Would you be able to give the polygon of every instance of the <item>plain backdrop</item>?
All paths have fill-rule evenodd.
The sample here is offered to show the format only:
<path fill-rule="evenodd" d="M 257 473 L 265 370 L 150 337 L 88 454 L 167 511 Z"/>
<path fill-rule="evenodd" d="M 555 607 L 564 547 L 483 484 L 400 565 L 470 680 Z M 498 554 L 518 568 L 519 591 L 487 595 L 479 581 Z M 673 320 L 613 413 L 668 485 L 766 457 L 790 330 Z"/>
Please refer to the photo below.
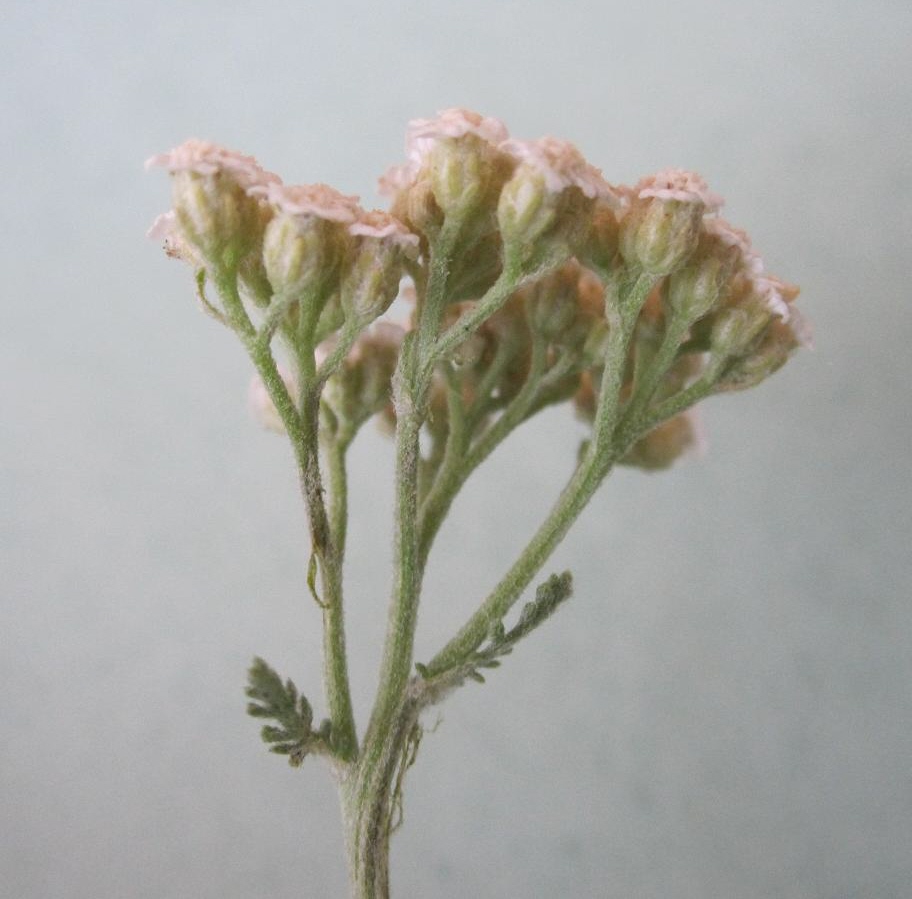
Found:
<path fill-rule="evenodd" d="M 0 529 L 3 601 L 0 611 L 0 894 L 21 899 L 319 899 L 346 895 L 342 842 L 333 784 L 318 761 L 295 771 L 263 750 L 241 693 L 248 660 L 260 653 L 312 695 L 320 715 L 319 611 L 305 595 L 306 536 L 289 453 L 280 438 L 258 431 L 244 407 L 250 367 L 234 337 L 197 311 L 189 268 L 165 258 L 143 232 L 170 200 L 166 177 L 142 172 L 143 159 L 196 135 L 251 153 L 290 182 L 324 181 L 376 204 L 375 177 L 401 158 L 405 122 L 457 104 L 503 118 L 515 136 L 571 138 L 611 181 L 627 183 L 669 164 L 699 170 L 728 201 L 726 217 L 748 230 L 773 271 L 800 285 L 817 344 L 757 390 L 706 402 L 707 455 L 658 476 L 623 470 L 611 478 L 546 570 L 574 570 L 576 597 L 481 686 L 470 684 L 427 721 L 429 732 L 406 784 L 405 825 L 393 842 L 396 897 L 606 897 L 610 899 L 900 899 L 912 883 L 912 616 L 910 604 L 910 247 L 912 243 L 912 7 L 900 0 L 453 2 L 6 2 L 0 3 L 0 171 L 3 181 L 0 252 Z M 428 658 L 476 605 L 545 513 L 572 465 L 582 428 L 564 408 L 527 427 L 478 474 L 441 535 L 421 614 L 417 658 Z M 391 445 L 369 427 L 353 449 L 349 627 L 356 707 L 363 724 L 371 698 L 389 586 Z"/>

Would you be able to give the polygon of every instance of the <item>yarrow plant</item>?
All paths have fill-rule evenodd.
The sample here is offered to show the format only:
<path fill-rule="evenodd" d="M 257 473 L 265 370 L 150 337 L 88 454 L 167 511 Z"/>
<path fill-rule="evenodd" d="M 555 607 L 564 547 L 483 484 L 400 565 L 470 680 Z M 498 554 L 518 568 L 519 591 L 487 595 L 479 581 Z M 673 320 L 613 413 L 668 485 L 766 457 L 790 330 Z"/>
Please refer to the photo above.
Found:
<path fill-rule="evenodd" d="M 380 179 L 391 211 L 365 211 L 354 198 L 323 184 L 289 186 L 246 156 L 194 139 L 147 162 L 171 173 L 174 206 L 151 229 L 170 255 L 193 266 L 201 307 L 238 336 L 256 369 L 249 400 L 264 426 L 287 435 L 296 461 L 309 524 L 311 554 L 304 580 L 322 613 L 326 718 L 316 727 L 310 702 L 260 658 L 249 670 L 249 714 L 266 720 L 262 739 L 296 767 L 310 754 L 326 758 L 338 782 L 353 897 L 388 897 L 389 841 L 401 815 L 403 774 L 415 759 L 423 712 L 469 680 L 478 681 L 571 595 L 570 573 L 547 576 L 513 622 L 509 614 L 615 464 L 662 470 L 702 442 L 694 406 L 708 396 L 760 384 L 811 338 L 794 303 L 798 290 L 768 273 L 746 234 L 717 216 L 723 202 L 696 173 L 668 168 L 629 187 L 612 185 L 568 142 L 548 137 L 535 141 L 511 140 L 502 122 L 460 108 L 408 125 L 405 161 Z M 529 542 L 451 640 L 429 659 L 415 661 L 414 641 L 424 571 L 441 524 L 466 480 L 515 429 L 546 407 L 571 403 L 589 430 L 571 477 Z M 342 582 L 347 526 L 346 453 L 361 426 L 377 416 L 395 439 L 395 548 L 389 618 L 373 710 L 363 732 L 356 727 L 348 679 Z M 412 306 L 406 329 L 383 318 L 397 296 Z"/>

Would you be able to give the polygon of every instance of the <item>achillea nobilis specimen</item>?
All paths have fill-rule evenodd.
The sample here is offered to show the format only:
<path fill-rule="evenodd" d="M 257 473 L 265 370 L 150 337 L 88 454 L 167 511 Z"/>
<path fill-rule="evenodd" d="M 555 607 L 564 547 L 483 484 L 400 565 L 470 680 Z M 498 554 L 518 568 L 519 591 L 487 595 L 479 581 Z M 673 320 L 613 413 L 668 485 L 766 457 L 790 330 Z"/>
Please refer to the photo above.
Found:
<path fill-rule="evenodd" d="M 247 156 L 195 139 L 148 161 L 172 175 L 173 210 L 159 217 L 149 233 L 163 241 L 167 254 L 193 266 L 202 308 L 238 335 L 256 368 L 249 403 L 265 427 L 288 435 L 297 465 L 310 529 L 310 561 L 303 579 L 322 614 L 326 718 L 314 728 L 311 704 L 258 658 L 249 672 L 249 713 L 275 721 L 262 729 L 265 741 L 297 765 L 310 753 L 327 757 L 338 775 L 354 897 L 388 896 L 388 839 L 401 817 L 402 779 L 418 748 L 421 710 L 492 667 L 570 595 L 570 574 L 547 577 L 511 628 L 504 620 L 615 464 L 662 470 L 703 443 L 693 407 L 706 396 L 753 387 L 781 367 L 796 349 L 810 344 L 809 330 L 794 303 L 799 290 L 767 272 L 748 235 L 718 216 L 722 200 L 696 173 L 668 168 L 629 186 L 609 184 L 572 144 L 550 137 L 532 141 L 512 139 L 501 121 L 458 108 L 408 125 L 405 163 L 390 169 L 379 182 L 390 211 L 364 210 L 355 198 L 324 184 L 287 185 Z M 450 641 L 424 663 L 414 659 L 415 626 L 425 566 L 441 524 L 466 479 L 513 430 L 545 407 L 571 403 L 587 429 L 571 478 L 523 550 Z M 359 428 L 375 416 L 396 442 L 395 554 L 389 620 L 374 705 L 366 729 L 359 734 L 351 704 L 344 625 L 342 579 L 347 524 L 346 453 Z M 411 309 L 405 329 L 387 319 L 396 298 Z"/>

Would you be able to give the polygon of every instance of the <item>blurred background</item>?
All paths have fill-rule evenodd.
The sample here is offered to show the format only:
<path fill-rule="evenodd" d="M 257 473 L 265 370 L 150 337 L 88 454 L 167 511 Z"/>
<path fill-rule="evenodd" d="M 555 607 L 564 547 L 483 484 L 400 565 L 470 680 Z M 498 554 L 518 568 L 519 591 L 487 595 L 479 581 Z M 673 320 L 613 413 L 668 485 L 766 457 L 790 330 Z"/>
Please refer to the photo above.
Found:
<path fill-rule="evenodd" d="M 627 899 L 889 899 L 907 895 L 912 874 L 912 658 L 909 371 L 912 322 L 907 280 L 912 236 L 912 7 L 898 0 L 618 2 L 262 2 L 4 2 L 0 49 L 2 296 L 0 342 L 0 557 L 3 597 L 0 613 L 2 893 L 22 898 L 225 899 L 345 896 L 346 881 L 336 796 L 325 766 L 313 760 L 296 772 L 263 749 L 241 695 L 247 664 L 259 653 L 309 693 L 321 714 L 319 611 L 305 595 L 306 537 L 289 450 L 250 421 L 244 400 L 251 369 L 236 339 L 197 311 L 190 269 L 165 257 L 143 232 L 170 201 L 166 177 L 141 171 L 144 158 L 198 135 L 250 153 L 289 182 L 324 181 L 376 205 L 375 178 L 402 157 L 405 122 L 459 104 L 502 118 L 516 137 L 567 137 L 616 183 L 671 165 L 697 169 L 727 201 L 726 218 L 749 231 L 772 271 L 803 286 L 800 305 L 815 327 L 816 345 L 758 389 L 704 404 L 709 452 L 664 474 L 615 473 L 545 571 L 573 569 L 576 597 L 482 685 L 467 685 L 435 714 L 406 787 L 405 825 L 392 844 L 396 897 L 623 897 Z M 567 407 L 526 426 L 475 478 L 440 537 L 421 613 L 417 658 L 428 658 L 479 602 L 547 510 L 571 467 L 582 430 Z M 368 426 L 353 451 L 349 626 L 356 707 L 363 724 L 372 694 L 389 586 L 391 445 Z"/>

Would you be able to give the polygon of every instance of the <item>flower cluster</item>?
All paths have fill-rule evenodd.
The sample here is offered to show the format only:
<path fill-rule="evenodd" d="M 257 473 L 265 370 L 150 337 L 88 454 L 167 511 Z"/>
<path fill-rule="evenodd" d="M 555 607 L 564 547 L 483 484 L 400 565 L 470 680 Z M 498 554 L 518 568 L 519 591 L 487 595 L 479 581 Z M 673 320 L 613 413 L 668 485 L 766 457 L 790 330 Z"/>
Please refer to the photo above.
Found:
<path fill-rule="evenodd" d="M 338 775 L 354 896 L 388 896 L 388 843 L 401 807 L 402 782 L 421 741 L 420 713 L 468 680 L 481 681 L 522 638 L 546 620 L 571 594 L 570 572 L 546 578 L 510 628 L 509 614 L 615 464 L 658 471 L 703 444 L 695 406 L 707 396 L 750 388 L 777 370 L 811 335 L 795 305 L 798 290 L 768 272 L 746 234 L 718 217 L 723 202 L 696 173 L 668 168 L 631 186 L 610 185 L 573 144 L 551 137 L 530 141 L 511 138 L 502 122 L 464 109 L 450 109 L 408 126 L 405 160 L 380 179 L 391 209 L 366 211 L 355 198 L 324 184 L 287 185 L 250 158 L 195 139 L 149 161 L 172 176 L 173 209 L 158 219 L 149 234 L 163 241 L 166 253 L 193 266 L 202 307 L 237 334 L 257 371 L 249 392 L 252 411 L 265 427 L 287 435 L 294 454 L 311 538 L 306 586 L 321 610 L 327 718 L 314 729 L 312 703 L 259 658 L 250 670 L 248 713 L 273 722 L 260 730 L 265 743 L 298 765 L 306 755 L 328 755 Z M 415 632 L 426 564 L 444 519 L 467 479 L 513 431 L 541 410 L 559 404 L 574 407 L 586 430 L 572 475 L 529 541 L 455 635 L 425 662 L 415 659 Z M 395 439 L 393 587 L 376 697 L 362 741 L 356 724 L 348 674 L 344 615 L 347 503 L 346 453 L 360 426 L 377 417 Z"/>
<path fill-rule="evenodd" d="M 148 161 L 172 174 L 174 208 L 155 222 L 149 234 L 163 240 L 167 254 L 189 262 L 220 290 L 219 316 L 240 332 L 282 336 L 292 351 L 286 386 L 294 396 L 308 376 L 328 385 L 327 410 L 362 421 L 366 408 L 394 419 L 393 407 L 375 396 L 381 371 L 389 394 L 403 335 L 387 327 L 368 329 L 400 295 L 413 297 L 410 330 L 429 329 L 439 351 L 430 361 L 423 425 L 442 445 L 449 439 L 454 415 L 460 416 L 468 447 L 484 441 L 493 428 L 514 426 L 544 406 L 572 398 L 580 416 L 595 423 L 606 403 L 613 408 L 616 460 L 650 469 L 663 467 L 699 442 L 692 412 L 684 399 L 751 387 L 780 367 L 797 347 L 810 344 L 809 330 L 793 304 L 798 290 L 768 273 L 746 234 L 717 216 L 723 202 L 696 173 L 668 168 L 630 187 L 609 184 L 572 144 L 550 137 L 532 141 L 511 138 L 502 122 L 464 109 L 447 109 L 434 118 L 413 121 L 406 132 L 406 161 L 384 174 L 379 185 L 391 201 L 391 211 L 365 211 L 354 198 L 323 184 L 288 186 L 253 159 L 195 139 Z M 260 379 L 259 406 L 273 428 L 280 421 Z M 372 399 L 358 404 L 353 392 L 362 381 Z M 615 396 L 608 396 L 607 371 L 617 381 Z M 445 280 L 434 269 L 435 260 L 443 261 Z"/>

